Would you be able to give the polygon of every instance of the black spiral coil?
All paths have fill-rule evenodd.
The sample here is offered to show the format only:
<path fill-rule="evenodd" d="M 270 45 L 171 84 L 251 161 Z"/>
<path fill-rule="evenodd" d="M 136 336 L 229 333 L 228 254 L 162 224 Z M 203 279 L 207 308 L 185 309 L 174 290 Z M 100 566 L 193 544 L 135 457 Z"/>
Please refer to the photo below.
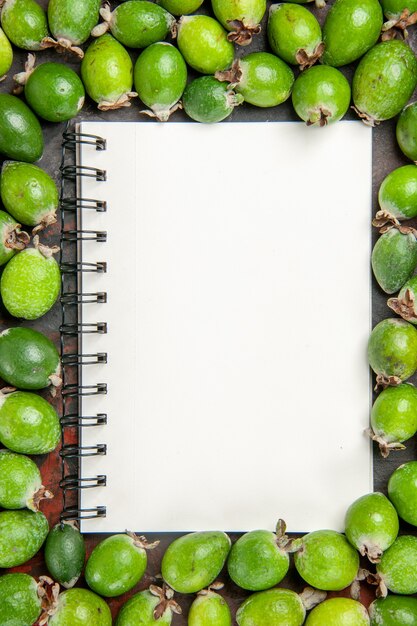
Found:
<path fill-rule="evenodd" d="M 79 351 L 80 336 L 85 333 L 107 333 L 106 322 L 82 323 L 78 318 L 78 306 L 82 304 L 102 304 L 107 302 L 107 292 L 83 293 L 80 289 L 80 275 L 85 272 L 105 273 L 107 269 L 106 262 L 86 263 L 77 257 L 77 247 L 80 241 L 104 242 L 108 239 L 105 231 L 82 230 L 82 211 L 107 212 L 107 203 L 102 200 L 78 197 L 76 189 L 79 177 L 91 177 L 99 181 L 106 181 L 106 171 L 76 164 L 76 155 L 79 145 L 84 144 L 95 146 L 97 150 L 106 150 L 106 140 L 98 136 L 70 130 L 68 124 L 62 142 L 60 205 L 61 215 L 60 259 L 61 275 L 61 322 L 60 329 L 62 376 L 62 414 L 61 418 L 62 442 L 60 454 L 62 465 L 60 485 L 63 492 L 63 508 L 60 521 L 93 519 L 106 516 L 106 507 L 81 508 L 80 503 L 80 490 L 106 486 L 107 477 L 103 475 L 88 477 L 81 476 L 80 461 L 83 457 L 106 455 L 106 445 L 101 443 L 91 446 L 82 445 L 81 429 L 106 425 L 108 415 L 101 413 L 94 415 L 80 415 L 80 400 L 82 396 L 102 395 L 107 393 L 107 386 L 104 382 L 93 385 L 82 385 L 80 366 L 103 364 L 107 362 L 107 353 L 84 354 Z M 78 492 L 78 501 L 76 507 L 69 503 L 69 493 Z M 70 429 L 77 431 L 77 442 L 67 440 Z"/>

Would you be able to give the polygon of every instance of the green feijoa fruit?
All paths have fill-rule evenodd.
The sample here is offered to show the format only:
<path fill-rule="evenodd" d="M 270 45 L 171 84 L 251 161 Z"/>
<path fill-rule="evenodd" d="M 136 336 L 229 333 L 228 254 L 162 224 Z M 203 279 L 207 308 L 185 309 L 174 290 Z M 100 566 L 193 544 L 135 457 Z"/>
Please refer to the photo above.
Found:
<path fill-rule="evenodd" d="M 143 112 L 162 121 L 167 121 L 172 113 L 179 108 L 178 102 L 182 95 L 187 81 L 187 68 L 181 53 L 172 45 L 164 42 L 160 42 L 151 45 L 141 53 L 134 67 L 134 84 L 140 100 L 151 109 Z M 142 0 L 132 0 L 139 3 Z"/>
<path fill-rule="evenodd" d="M 323 41 L 325 46 L 321 61 L 325 64 L 337 67 L 342 66 L 357 60 L 371 48 L 375 45 L 379 38 L 383 22 L 383 16 L 381 6 L 378 0 L 336 0 L 328 12 L 323 28 Z"/>
<path fill-rule="evenodd" d="M 34 114 L 25 103 L 15 96 L 3 93 L 0 96 L 0 153 L 9 158 L 27 162 L 32 162 L 36 161 L 42 156 L 44 145 L 42 130 L 38 120 Z"/>
<path fill-rule="evenodd" d="M 373 273 L 379 285 L 386 293 L 391 294 L 396 292 L 403 287 L 403 286 L 412 275 L 417 265 L 417 245 L 416 232 L 413 228 L 395 225 L 384 232 L 377 241 L 373 249 L 371 258 Z"/>
<path fill-rule="evenodd" d="M 417 626 L 417 599 L 411 597 L 390 595 L 385 598 L 378 598 L 369 606 L 370 626 Z"/>
<path fill-rule="evenodd" d="M 295 81 L 292 94 L 292 100 L 294 108 L 298 116 L 309 125 L 316 125 L 323 126 L 341 119 L 347 111 L 350 104 L 351 92 L 349 83 L 343 74 L 338 69 L 323 65 L 314 67 L 302 72 Z"/>
<path fill-rule="evenodd" d="M 54 408 L 45 400 L 36 394 L 20 391 L 0 395 L 0 441 L 12 451 L 23 454 L 44 454 L 55 450 L 60 440 L 61 432 L 59 418 Z"/>
<path fill-rule="evenodd" d="M 59 354 L 53 342 L 43 334 L 30 328 L 17 327 L 4 330 L 0 335 L 0 377 L 9 384 L 24 389 L 35 390 L 50 386 L 59 387 L 62 382 L 59 375 L 61 371 Z"/>
<path fill-rule="evenodd" d="M 258 35 L 261 31 L 261 27 L 260 23 L 266 12 L 266 0 L 211 0 L 212 8 L 215 15 L 219 22 L 229 31 L 228 40 L 235 43 L 243 46 L 248 45 L 252 42 L 253 35 Z"/>
<path fill-rule="evenodd" d="M 35 51 L 43 48 L 43 40 L 49 36 L 48 27 L 46 14 L 43 8 L 34 0 L 4 0 L 1 12 L 1 25 L 9 40 L 16 46 L 23 49 Z"/>
<path fill-rule="evenodd" d="M 26 626 L 34 624 L 40 615 L 41 611 L 41 599 L 38 594 L 38 584 L 32 576 L 22 573 L 13 573 L 0 576 L 0 623 L 6 626 Z"/>
<path fill-rule="evenodd" d="M 412 384 L 405 383 L 394 387 L 388 387 L 380 393 L 373 405 L 371 412 L 371 433 L 372 439 L 378 443 L 383 457 L 387 457 L 391 450 L 405 449 L 403 442 L 413 437 L 417 430 L 417 390 Z"/>
<path fill-rule="evenodd" d="M 353 78 L 352 89 L 353 100 L 356 112 L 368 124 L 374 126 L 377 122 L 389 119 L 400 113 L 412 94 L 417 84 L 417 60 L 412 50 L 405 42 L 398 40 L 382 41 L 368 51 L 358 64 Z"/>
<path fill-rule="evenodd" d="M 216 531 L 206 531 L 187 534 L 173 541 L 165 552 L 162 562 L 162 575 L 165 581 L 171 588 L 180 593 L 195 593 L 209 586 L 217 577 L 224 565 L 230 550 L 231 545 L 230 538 L 224 532 Z"/>
<path fill-rule="evenodd" d="M 269 43 L 273 52 L 287 62 L 293 64 L 298 64 L 302 70 L 311 66 L 322 56 L 324 48 L 320 24 L 311 12 L 303 6 L 291 3 L 278 3 L 270 6 L 267 30 Z"/>
<path fill-rule="evenodd" d="M 392 473 L 388 483 L 388 495 L 396 510 L 401 519 L 412 525 L 417 526 L 417 461 L 410 461 L 400 466 Z"/>
<path fill-rule="evenodd" d="M 159 0 L 158 3 L 159 4 L 173 15 L 178 16 L 188 15 L 193 13 L 197 11 L 200 6 L 202 5 L 204 0 Z"/>
<path fill-rule="evenodd" d="M 160 543 L 158 541 L 149 545 L 144 537 L 138 537 L 131 532 L 124 534 L 114 535 L 105 539 L 96 546 L 88 559 L 85 571 L 85 579 L 90 588 L 101 595 L 107 597 L 114 597 L 122 594 L 130 590 L 137 584 L 144 574 L 147 566 L 147 556 L 146 551 L 154 548 Z"/>
<path fill-rule="evenodd" d="M 49 0 L 48 7 L 48 20 L 50 29 L 52 34 L 55 39 L 49 38 L 44 44 L 47 46 L 54 47 L 59 51 L 63 51 L 68 50 L 83 59 L 84 53 L 78 46 L 87 41 L 93 28 L 99 21 L 99 11 L 101 4 L 101 0 Z"/>
<path fill-rule="evenodd" d="M 3 30 L 0 27 L 0 81 L 4 80 L 5 76 L 9 70 L 12 65 L 13 59 L 13 52 L 12 47 Z"/>
<path fill-rule="evenodd" d="M 234 108 L 244 101 L 242 94 L 237 94 L 224 83 L 211 76 L 205 76 L 193 80 L 186 87 L 183 95 L 182 102 L 184 110 L 189 117 L 197 122 L 208 123 L 220 122 L 231 114 Z"/>
<path fill-rule="evenodd" d="M 296 550 L 294 558 L 296 568 L 301 577 L 311 586 L 327 591 L 334 591 L 343 589 L 351 584 L 355 580 L 359 566 L 359 555 L 342 534 L 332 530 L 314 531 L 295 541 L 293 546 Z"/>
<path fill-rule="evenodd" d="M 390 501 L 381 493 L 375 492 L 360 497 L 348 508 L 345 518 L 345 534 L 349 542 L 359 551 L 362 556 L 366 555 L 371 562 L 378 562 L 383 552 L 391 546 L 397 537 L 399 529 L 399 522 L 397 513 Z"/>
<path fill-rule="evenodd" d="M 30 320 L 37 319 L 49 311 L 55 303 L 59 294 L 61 283 L 61 274 L 57 261 L 53 258 L 52 254 L 58 251 L 56 247 L 50 248 L 39 243 L 37 234 L 34 238 L 35 248 L 27 248 L 12 258 L 4 269 L 0 283 L 0 291 L 4 306 L 12 316 Z"/>
<path fill-rule="evenodd" d="M 29 242 L 30 238 L 27 232 L 21 230 L 20 225 L 10 215 L 5 212 L 0 210 L 0 266 L 6 263 L 19 251 L 23 250 Z"/>
<path fill-rule="evenodd" d="M 413 218 L 417 216 L 417 165 L 406 165 L 395 169 L 385 177 L 379 189 L 378 198 L 381 210 L 376 215 L 374 222 L 374 226 L 383 226 L 390 221 L 395 223 L 395 220 L 405 220 Z"/>
<path fill-rule="evenodd" d="M 34 512 L 26 510 L 18 510 L 16 511 L 4 511 L 0 512 L 0 568 L 9 568 L 21 565 L 31 559 L 41 548 L 45 540 L 49 530 L 48 522 L 45 516 L 40 512 Z"/>
<path fill-rule="evenodd" d="M 246 102 L 259 107 L 274 107 L 289 99 L 294 81 L 294 74 L 291 68 L 284 62 L 274 55 L 266 52 L 254 52 L 240 59 L 235 60 L 231 69 L 220 72 L 216 72 L 215 77 L 219 80 L 229 82 L 237 92 L 241 94 Z"/>
<path fill-rule="evenodd" d="M 368 357 L 370 365 L 373 370 L 377 375 L 377 380 L 378 384 L 388 383 L 391 384 L 397 384 L 409 378 L 417 370 L 417 330 L 410 324 L 405 321 L 394 318 L 388 318 L 378 323 L 374 328 L 371 333 L 368 345 Z"/>
<path fill-rule="evenodd" d="M 381 4 L 383 9 L 384 15 L 388 18 L 388 22 L 384 23 L 382 38 L 390 38 L 400 32 L 404 38 L 408 37 L 407 27 L 416 23 L 417 0 L 381 0 Z"/>
<path fill-rule="evenodd" d="M 14 161 L 6 161 L 3 165 L 0 180 L 0 189 L 1 199 L 6 210 L 17 220 L 23 224 L 36 227 L 34 232 L 56 222 L 56 213 L 58 206 L 58 191 L 54 180 L 43 170 L 35 165 Z"/>
<path fill-rule="evenodd" d="M 290 590 L 277 588 L 253 594 L 244 601 L 239 608 L 236 615 L 237 626 L 301 626 L 304 622 L 306 614 L 306 610 L 300 596 L 295 592 Z"/>
<path fill-rule="evenodd" d="M 279 520 L 276 533 L 264 530 L 257 530 L 249 532 L 240 537 L 232 547 L 229 556 L 227 564 L 229 574 L 232 580 L 239 586 L 247 590 L 256 591 L 266 590 L 278 584 L 285 576 L 289 568 L 289 557 L 285 547 L 289 541 L 285 533 L 286 528 L 284 520 Z"/>
<path fill-rule="evenodd" d="M 417 593 L 417 538 L 413 536 L 404 535 L 397 538 L 393 544 L 382 556 L 380 563 L 377 564 L 376 568 L 379 579 L 379 591 L 378 595 L 383 597 L 387 595 L 388 590 L 396 594 L 405 595 L 409 595 Z"/>
<path fill-rule="evenodd" d="M 224 70 L 231 66 L 234 56 L 234 47 L 232 43 L 228 41 L 226 32 L 222 26 L 213 18 L 205 15 L 195 15 L 182 17 L 178 23 L 178 46 L 184 58 L 188 65 L 197 71 L 204 74 L 213 74 L 217 71 Z"/>
<path fill-rule="evenodd" d="M 399 117 L 396 128 L 396 136 L 398 144 L 403 154 L 413 161 L 417 163 L 417 102 L 413 102 L 404 108 Z M 414 204 L 415 213 L 417 213 L 417 203 Z"/>
<path fill-rule="evenodd" d="M 172 621 L 173 613 L 181 614 L 181 609 L 173 598 L 173 591 L 164 585 L 163 589 L 152 584 L 148 590 L 141 591 L 130 598 L 122 607 L 118 615 L 116 622 L 116 626 L 131 626 L 134 624 L 138 626 L 150 626 L 154 624 L 162 626 L 170 626 Z"/>
<path fill-rule="evenodd" d="M 53 614 L 49 619 L 48 626 L 112 626 L 112 620 L 110 608 L 104 600 L 94 593 L 85 589 L 75 588 L 64 591 L 60 594 L 56 603 Z"/>
<path fill-rule="evenodd" d="M 6 450 L 0 450 L 0 507 L 7 509 L 16 509 L 27 508 L 33 511 L 38 511 L 40 500 L 47 498 L 52 498 L 53 494 L 42 485 L 42 480 L 40 472 L 37 466 L 29 457 Z"/>
<path fill-rule="evenodd" d="M 81 75 L 88 95 L 97 103 L 100 110 L 108 110 L 117 109 L 121 107 L 130 106 L 130 99 L 138 94 L 132 92 L 133 74 L 133 66 L 129 55 L 123 46 L 109 34 L 105 34 L 90 44 L 82 61 L 81 68 Z"/>
<path fill-rule="evenodd" d="M 306 626 L 369 626 L 370 622 L 368 613 L 365 607 L 358 601 L 348 598 L 332 598 L 325 601 L 314 608 L 308 616 L 305 622 Z"/>
<path fill-rule="evenodd" d="M 63 522 L 58 524 L 51 529 L 46 540 L 44 550 L 45 562 L 49 572 L 54 580 L 66 588 L 70 588 L 74 586 L 80 577 L 84 564 L 86 552 L 84 539 L 82 535 L 73 523 L 69 522 Z"/>
<path fill-rule="evenodd" d="M 76 116 L 84 104 L 85 94 L 84 88 L 80 78 L 73 70 L 64 64 L 51 62 L 43 64 L 35 68 L 35 55 L 29 55 L 28 60 L 25 66 L 25 71 L 15 75 L 14 79 L 24 92 L 25 98 L 29 105 L 39 117 L 51 122 L 60 122 L 69 120 Z"/>
<path fill-rule="evenodd" d="M 200 591 L 191 606 L 188 615 L 188 626 L 232 626 L 232 616 L 228 605 L 226 601 L 220 594 L 216 593 L 213 589 L 219 589 L 223 587 L 222 583 L 213 585 L 210 589 Z"/>
<path fill-rule="evenodd" d="M 130 0 L 120 5 L 112 12 L 109 4 L 107 4 L 99 11 L 104 21 L 92 30 L 92 35 L 96 37 L 100 36 L 110 30 L 112 35 L 121 43 L 125 46 L 133 48 L 144 48 L 154 43 L 163 41 L 174 27 L 175 23 L 175 18 L 163 8 L 156 4 L 147 0 Z"/>

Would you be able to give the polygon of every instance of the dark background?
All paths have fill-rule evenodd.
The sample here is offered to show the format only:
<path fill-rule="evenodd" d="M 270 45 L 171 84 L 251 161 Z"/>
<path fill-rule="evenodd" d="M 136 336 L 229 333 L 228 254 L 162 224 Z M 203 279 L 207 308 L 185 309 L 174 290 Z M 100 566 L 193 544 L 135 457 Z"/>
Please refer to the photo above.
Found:
<path fill-rule="evenodd" d="M 377 211 L 377 194 L 379 186 L 385 176 L 394 168 L 407 163 L 396 144 L 395 135 L 395 120 L 383 123 L 373 130 L 373 202 L 372 215 Z M 55 493 L 55 498 L 42 504 L 42 509 L 52 525 L 58 522 L 62 506 L 62 491 L 59 487 L 62 468 L 59 450 L 49 455 L 36 458 L 41 468 L 44 484 Z M 61 142 L 65 124 L 42 123 L 45 141 L 45 152 L 39 164 L 60 184 Z M 402 463 L 416 458 L 416 443 L 415 438 L 407 443 L 407 450 L 400 452 L 393 452 L 388 459 L 382 459 L 376 447 L 374 451 L 374 489 L 386 493 L 387 481 L 393 470 Z M 237 108 L 227 121 L 258 121 L 297 120 L 290 100 L 278 107 L 262 110 L 246 104 Z M 23 322 L 10 318 L 1 306 L 0 313 L 1 329 L 22 324 L 42 331 L 60 346 L 59 326 L 62 320 L 62 309 L 57 303 L 50 312 L 40 319 L 33 322 Z M 167 534 L 157 537 L 162 540 L 160 546 L 148 555 L 149 564 L 146 576 L 133 591 L 126 595 L 109 601 L 114 617 L 123 602 L 134 593 L 147 587 L 159 573 L 161 560 L 164 550 L 175 536 Z M 140 121 L 147 123 L 156 123 L 147 117 L 139 115 L 140 102 L 134 100 L 131 107 L 108 112 L 98 112 L 95 104 L 88 97 L 79 119 L 90 119 Z M 373 282 L 373 324 L 392 314 L 386 305 L 387 296 Z M 220 577 L 226 584 L 223 593 L 234 612 L 247 594 L 231 583 L 224 572 Z M 6 80 L 0 84 L 0 92 L 10 92 L 13 87 L 13 75 L 22 70 L 27 52 L 15 49 L 14 62 Z M 65 62 L 79 73 L 80 63 L 74 56 L 58 55 L 53 49 L 37 53 L 37 63 L 48 61 Z M 15 570 L 31 573 L 36 576 L 47 573 L 41 551 L 32 561 Z M 267 49 L 265 16 L 262 32 L 249 47 L 236 49 L 237 56 L 242 56 L 252 51 Z M 256 167 L 256 154 L 244 154 L 244 136 L 241 145 L 227 147 L 231 159 L 251 159 Z M 57 223 L 41 234 L 41 241 L 52 244 L 60 241 L 60 219 Z M 299 591 L 305 586 L 292 566 L 289 573 L 281 585 Z M 183 616 L 174 616 L 173 624 L 178 626 L 187 624 L 187 609 L 194 597 L 177 596 L 183 610 Z M 103 537 L 99 535 L 86 535 L 88 554 Z M 52 399 L 48 390 L 41 394 L 54 404 L 58 411 L 62 413 L 62 396 Z M 77 430 L 66 428 L 65 444 L 77 443 Z M 365 585 L 362 591 L 362 600 L 367 604 L 373 597 L 373 591 Z M 321 10 L 308 5 L 322 23 L 330 5 Z M 410 44 L 417 50 L 417 37 L 414 26 L 410 28 Z M 76 398 L 67 397 L 67 411 L 76 411 Z M 71 473 L 77 470 L 76 459 L 71 459 L 64 471 Z M 154 485 L 162 484 L 162 498 L 164 488 L 176 488 L 165 483 L 161 477 L 155 476 Z M 76 382 L 76 371 L 67 368 L 67 383 Z M 76 351 L 76 339 L 66 341 L 66 352 Z M 180 110 L 171 117 L 171 123 L 185 120 L 185 116 Z M 323 163 L 323 175 L 316 185 L 326 185 L 326 163 Z M 348 66 L 342 69 L 350 81 L 353 74 L 353 66 Z M 401 533 L 415 533 L 414 529 L 402 522 Z M 75 494 L 68 493 L 67 505 L 76 505 Z M 337 318 L 324 311 L 329 317 L 329 323 L 337 323 Z M 355 254 L 355 242 L 352 246 L 345 254 Z M 74 248 L 69 245 L 67 254 L 74 257 Z M 140 51 L 130 51 L 134 62 Z M 350 110 L 346 118 L 355 120 L 355 114 Z M 348 302 L 341 305 L 355 307 L 355 302 Z M 204 5 L 199 12 L 211 12 Z M 75 312 L 67 309 L 67 314 L 71 318 Z M 47 7 L 47 0 L 41 0 L 40 4 Z M 335 196 L 335 211 L 339 201 Z M 337 419 L 337 407 L 335 407 L 335 419 Z M 291 224 L 291 215 L 287 220 Z M 375 231 L 372 237 L 378 237 Z M 125 522 L 129 528 L 129 520 Z M 301 467 L 303 460 L 299 459 Z M 330 499 L 328 505 L 332 506 Z"/>

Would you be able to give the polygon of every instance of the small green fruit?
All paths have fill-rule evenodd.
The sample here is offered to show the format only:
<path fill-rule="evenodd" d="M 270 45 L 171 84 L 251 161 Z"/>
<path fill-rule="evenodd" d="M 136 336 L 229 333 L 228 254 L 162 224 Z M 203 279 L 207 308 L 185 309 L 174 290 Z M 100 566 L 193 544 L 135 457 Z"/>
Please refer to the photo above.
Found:
<path fill-rule="evenodd" d="M 4 511 L 0 512 L 0 568 L 9 568 L 18 566 L 24 564 L 34 556 L 41 548 L 45 540 L 49 530 L 48 522 L 45 516 L 40 512 L 34 512 L 26 510 L 20 510 L 16 511 Z"/>
<path fill-rule="evenodd" d="M 26 626 L 35 623 L 40 615 L 41 611 L 41 599 L 38 594 L 38 585 L 33 577 L 23 573 L 13 573 L 0 576 L 0 624 L 7 626 Z"/>
<path fill-rule="evenodd" d="M 198 122 L 209 123 L 220 122 L 231 114 L 234 108 L 243 102 L 243 96 L 229 89 L 226 84 L 211 76 L 204 76 L 196 79 L 189 83 L 185 89 L 182 101 L 183 107 L 187 115 L 192 119 Z"/>
<path fill-rule="evenodd" d="M 20 388 L 33 390 L 45 388 L 52 384 L 56 388 L 61 385 L 60 372 L 61 371 L 59 354 L 53 342 L 41 333 L 29 328 L 18 327 L 6 329 L 0 334 L 0 377 L 9 384 Z"/>
<path fill-rule="evenodd" d="M 81 75 L 88 95 L 97 103 L 100 110 L 110 110 L 130 106 L 130 99 L 138 94 L 132 92 L 133 74 L 133 66 L 129 55 L 123 46 L 109 34 L 105 34 L 90 44 L 82 61 L 81 68 Z"/>
<path fill-rule="evenodd" d="M 417 60 L 411 48 L 405 43 L 399 40 L 382 41 L 368 51 L 358 64 L 353 79 L 352 92 L 355 109 L 361 119 L 372 126 L 381 121 L 389 119 L 400 113 L 412 94 L 417 84 Z"/>
<path fill-rule="evenodd" d="M 0 81 L 4 80 L 5 76 L 9 70 L 12 65 L 13 59 L 13 51 L 11 45 L 4 32 L 0 27 Z"/>
<path fill-rule="evenodd" d="M 417 161 L 417 103 L 413 102 L 405 107 L 401 113 L 396 126 L 396 136 L 399 147 L 405 156 L 415 162 Z M 417 207 L 414 203 L 415 212 L 417 213 Z"/>
<path fill-rule="evenodd" d="M 417 461 L 411 461 L 400 466 L 392 473 L 388 483 L 388 495 L 396 510 L 401 519 L 412 525 L 417 526 Z"/>
<path fill-rule="evenodd" d="M 370 626 L 417 626 L 417 599 L 410 597 L 390 595 L 385 598 L 378 598 L 369 606 Z"/>
<path fill-rule="evenodd" d="M 219 22 L 229 31 L 228 40 L 237 44 L 244 46 L 249 45 L 252 41 L 253 35 L 258 35 L 261 31 L 261 27 L 260 23 L 266 11 L 266 0 L 212 0 L 212 8 L 215 15 Z"/>
<path fill-rule="evenodd" d="M 229 607 L 225 599 L 211 588 L 201 591 L 191 605 L 188 616 L 188 626 L 232 626 L 232 619 Z M 216 589 L 222 588 L 223 584 L 213 586 Z"/>
<path fill-rule="evenodd" d="M 377 241 L 373 249 L 371 261 L 374 275 L 379 285 L 386 293 L 391 294 L 396 292 L 403 287 L 406 282 L 412 275 L 417 265 L 417 240 L 416 235 L 417 231 L 411 228 L 403 226 L 396 225 L 392 227 L 388 227 Z"/>
<path fill-rule="evenodd" d="M 295 81 L 292 96 L 293 106 L 298 116 L 306 122 L 308 126 L 313 125 L 325 126 L 329 123 L 340 120 L 346 113 L 349 107 L 351 94 L 349 82 L 340 71 L 332 67 L 323 65 L 311 68 L 301 73 Z"/>
<path fill-rule="evenodd" d="M 19 391 L 0 396 L 0 441 L 12 451 L 23 454 L 45 454 L 54 450 L 60 441 L 61 431 L 59 419 L 55 409 L 45 400 L 36 394 Z"/>
<path fill-rule="evenodd" d="M 5 0 L 2 5 L 1 16 L 1 24 L 4 31 L 10 41 L 16 46 L 25 50 L 37 51 L 43 48 L 43 40 L 49 36 L 46 14 L 43 8 L 34 0 Z"/>
<path fill-rule="evenodd" d="M 39 504 L 42 499 L 48 498 L 52 498 L 53 494 L 46 489 L 42 484 L 42 480 L 41 475 L 37 466 L 29 457 L 11 452 L 10 450 L 0 450 L 0 507 L 7 509 L 21 509 L 26 507 L 35 512 L 39 510 Z"/>
<path fill-rule="evenodd" d="M 231 544 L 230 539 L 225 533 L 218 531 L 207 531 L 205 532 L 197 532 L 185 535 L 173 541 L 165 552 L 162 562 L 162 575 L 167 584 L 178 593 L 195 593 L 207 587 L 215 580 L 222 569 L 229 553 Z"/>
<path fill-rule="evenodd" d="M 371 415 L 372 438 L 379 444 L 382 456 L 386 458 L 392 449 L 396 450 L 406 448 L 401 443 L 413 437 L 417 430 L 417 390 L 413 385 L 406 383 L 393 387 L 389 387 L 382 391 L 375 401 L 372 408 Z"/>
<path fill-rule="evenodd" d="M 48 7 L 48 20 L 51 32 L 55 39 L 50 38 L 45 42 L 46 46 L 54 47 L 59 51 L 70 51 L 83 59 L 84 52 L 78 47 L 87 41 L 93 28 L 99 20 L 99 9 L 101 5 L 101 0 L 49 0 Z"/>
<path fill-rule="evenodd" d="M 239 608 L 236 615 L 236 619 L 238 626 L 301 626 L 304 622 L 306 614 L 306 610 L 300 596 L 291 590 L 277 588 L 253 594 L 246 599 Z"/>
<path fill-rule="evenodd" d="M 368 613 L 365 607 L 359 602 L 349 598 L 332 598 L 325 601 L 314 608 L 308 616 L 305 625 L 308 626 L 369 626 L 370 623 Z"/>
<path fill-rule="evenodd" d="M 169 588 L 165 587 L 163 589 L 152 584 L 149 589 L 138 593 L 131 597 L 122 607 L 118 615 L 115 626 L 133 626 L 131 625 L 144 626 L 170 626 L 172 621 L 173 613 L 181 614 L 181 609 L 173 598 L 173 591 Z"/>
<path fill-rule="evenodd" d="M 345 534 L 349 542 L 359 551 L 362 556 L 366 555 L 371 562 L 379 562 L 382 553 L 391 546 L 397 537 L 399 529 L 399 525 L 398 516 L 390 501 L 382 493 L 376 492 L 363 496 L 358 499 L 348 508 L 345 519 Z"/>
<path fill-rule="evenodd" d="M 104 600 L 92 592 L 86 589 L 74 588 L 65 591 L 59 595 L 55 612 L 49 619 L 48 626 L 112 626 L 112 620 L 110 608 Z"/>
<path fill-rule="evenodd" d="M 397 538 L 393 544 L 383 555 L 376 568 L 379 576 L 379 596 L 386 596 L 388 590 L 395 594 L 408 595 L 417 593 L 417 538 L 413 536 L 404 535 Z"/>
<path fill-rule="evenodd" d="M 134 85 L 140 99 L 146 106 L 150 107 L 150 111 L 141 111 L 161 121 L 167 121 L 172 113 L 179 108 L 178 102 L 182 95 L 187 81 L 187 69 L 184 59 L 178 50 L 170 44 L 163 42 L 153 44 L 141 53 L 134 67 Z M 141 0 L 131 0 L 137 3 Z"/>
<path fill-rule="evenodd" d="M 25 231 L 21 231 L 20 226 L 10 215 L 5 212 L 0 210 L 0 266 L 5 264 L 19 251 L 23 250 L 31 238 L 29 236 Z"/>
<path fill-rule="evenodd" d="M 0 153 L 9 158 L 32 163 L 38 160 L 42 155 L 44 147 L 43 136 L 41 127 L 36 117 L 23 101 L 12 95 L 2 93 L 0 96 Z"/>
<path fill-rule="evenodd" d="M 370 366 L 377 375 L 377 383 L 382 384 L 386 383 L 391 384 L 398 384 L 403 381 L 408 379 L 417 369 L 417 330 L 410 324 L 402 320 L 394 318 L 390 318 L 382 321 L 375 326 L 371 334 L 368 345 L 368 355 Z"/>
<path fill-rule="evenodd" d="M 54 180 L 42 169 L 32 164 L 13 161 L 6 161 L 3 165 L 0 181 L 0 189 L 1 199 L 7 211 L 17 220 L 25 225 L 38 227 L 34 231 L 40 230 L 56 222 L 56 213 L 58 206 L 58 191 Z"/>
<path fill-rule="evenodd" d="M 173 15 L 178 16 L 189 15 L 196 12 L 201 5 L 203 4 L 203 0 L 159 0 L 158 3 L 169 12 Z"/>
<path fill-rule="evenodd" d="M 389 220 L 393 221 L 398 220 L 406 220 L 411 219 L 417 216 L 417 165 L 406 165 L 395 169 L 388 174 L 384 179 L 380 187 L 378 195 L 378 199 L 381 211 L 376 214 L 375 225 L 382 226 Z"/>
<path fill-rule="evenodd" d="M 83 536 L 72 522 L 62 522 L 51 529 L 46 540 L 44 549 L 45 561 L 47 568 L 53 579 L 66 588 L 70 588 L 74 586 L 81 575 L 82 570 L 84 566 L 86 550 Z"/>
<path fill-rule="evenodd" d="M 197 71 L 204 74 L 213 74 L 217 71 L 225 70 L 231 66 L 234 56 L 234 49 L 233 44 L 228 41 L 226 32 L 220 24 L 214 19 L 208 16 L 202 15 L 182 17 L 178 23 L 178 46 L 184 58 L 188 65 Z"/>
<path fill-rule="evenodd" d="M 118 596 L 130 590 L 140 581 L 144 574 L 147 566 L 147 557 L 146 550 L 154 549 L 159 543 L 148 544 L 144 537 L 138 537 L 132 533 L 111 536 L 105 539 L 96 546 L 88 559 L 85 572 L 85 579 L 90 588 L 101 595 L 107 597 L 113 597 Z"/>

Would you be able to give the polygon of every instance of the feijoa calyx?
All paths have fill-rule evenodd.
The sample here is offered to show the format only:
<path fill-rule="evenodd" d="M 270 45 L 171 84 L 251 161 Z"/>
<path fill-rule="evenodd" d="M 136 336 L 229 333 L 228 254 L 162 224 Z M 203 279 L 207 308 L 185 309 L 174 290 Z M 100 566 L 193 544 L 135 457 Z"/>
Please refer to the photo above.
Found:
<path fill-rule="evenodd" d="M 44 145 L 42 130 L 38 120 L 34 114 L 22 100 L 15 96 L 4 93 L 0 93 L 0 153 L 9 158 L 32 163 L 37 160 L 42 156 Z"/>
<path fill-rule="evenodd" d="M 371 259 L 373 272 L 376 279 L 381 288 L 388 294 L 392 294 L 400 290 L 414 272 L 417 265 L 417 241 L 416 237 L 417 231 L 410 227 L 396 225 L 383 228 L 383 233 L 374 246 Z"/>
<path fill-rule="evenodd" d="M 44 550 L 45 562 L 49 572 L 53 579 L 66 588 L 70 588 L 74 586 L 80 577 L 84 564 L 86 552 L 84 538 L 74 523 L 65 521 L 58 524 L 51 529 L 46 540 Z"/>
<path fill-rule="evenodd" d="M 33 511 L 38 511 L 41 500 L 52 498 L 53 494 L 42 485 L 42 480 L 40 472 L 37 466 L 29 457 L 4 449 L 0 451 L 0 507 L 7 509 L 18 509 L 27 508 Z"/>
<path fill-rule="evenodd" d="M 21 225 L 16 222 L 10 215 L 5 212 L 0 210 L 0 266 L 6 263 L 19 251 L 23 250 L 29 242 L 30 238 L 27 232 L 21 230 Z"/>
<path fill-rule="evenodd" d="M 417 276 L 412 276 L 403 286 L 397 297 L 389 298 L 387 302 L 388 306 L 397 314 L 401 316 L 405 320 L 413 324 L 417 325 L 417 306 L 416 302 L 417 286 Z"/>
<path fill-rule="evenodd" d="M 221 24 L 229 31 L 228 40 L 241 45 L 250 45 L 253 35 L 259 34 L 261 30 L 260 23 L 266 11 L 266 0 L 212 0 L 212 6 L 214 14 Z"/>
<path fill-rule="evenodd" d="M 406 380 L 413 375 L 417 368 L 417 331 L 411 323 L 395 318 L 389 318 L 383 320 L 376 325 L 371 333 L 368 344 L 368 357 L 370 365 L 377 376 L 377 386 L 397 385 Z"/>

